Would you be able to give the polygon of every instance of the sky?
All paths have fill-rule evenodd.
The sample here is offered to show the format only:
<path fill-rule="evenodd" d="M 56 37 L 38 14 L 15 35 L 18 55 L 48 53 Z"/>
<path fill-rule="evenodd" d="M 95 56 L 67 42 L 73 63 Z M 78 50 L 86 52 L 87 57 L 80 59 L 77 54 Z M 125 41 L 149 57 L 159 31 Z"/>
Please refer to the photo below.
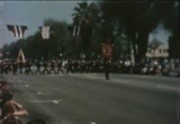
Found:
<path fill-rule="evenodd" d="M 25 37 L 26 37 L 33 34 L 38 30 L 38 26 L 42 26 L 43 24 L 43 20 L 49 18 L 51 18 L 56 19 L 60 21 L 64 20 L 70 23 L 72 22 L 72 18 L 73 8 L 77 5 L 77 1 L 0 1 L 0 48 L 3 44 L 8 43 L 9 43 L 16 40 L 13 36 L 11 32 L 8 31 L 6 26 L 7 24 L 20 25 L 25 25 L 29 28 L 28 29 L 25 33 Z"/>
<path fill-rule="evenodd" d="M 168 42 L 169 36 L 173 35 L 167 30 L 166 31 L 161 23 L 158 27 L 157 25 L 157 28 L 152 31 L 149 36 L 149 42 L 154 41 L 152 40 L 156 39 L 164 43 L 164 44 L 168 44 Z"/>
<path fill-rule="evenodd" d="M 82 2 L 80 1 L 0 1 L 0 48 L 6 43 L 10 43 L 17 40 L 13 37 L 12 33 L 8 31 L 6 26 L 7 24 L 18 25 L 25 25 L 29 28 L 28 29 L 25 33 L 25 37 L 29 37 L 27 36 L 32 35 L 38 30 L 38 27 L 43 25 L 43 20 L 49 18 L 51 18 L 59 20 L 64 20 L 68 22 L 68 23 L 72 23 L 72 17 L 73 9 L 77 4 L 77 2 Z M 170 34 L 168 31 L 164 30 L 162 25 L 159 25 L 149 36 L 149 41 L 151 41 L 155 38 L 165 43 L 167 43 L 168 38 Z"/>

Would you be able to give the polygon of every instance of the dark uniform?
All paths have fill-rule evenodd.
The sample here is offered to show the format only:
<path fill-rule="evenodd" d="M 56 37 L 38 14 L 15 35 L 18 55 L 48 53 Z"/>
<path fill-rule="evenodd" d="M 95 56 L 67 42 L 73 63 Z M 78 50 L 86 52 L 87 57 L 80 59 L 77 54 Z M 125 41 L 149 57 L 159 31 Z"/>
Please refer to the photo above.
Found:
<path fill-rule="evenodd" d="M 109 80 L 109 63 L 107 59 L 104 59 L 104 63 L 105 75 L 106 80 Z"/>
<path fill-rule="evenodd" d="M 48 67 L 48 63 L 44 61 L 43 64 L 44 69 L 42 73 L 44 74 L 46 72 L 49 74 L 47 67 Z"/>
<path fill-rule="evenodd" d="M 58 61 L 57 65 L 58 69 L 57 71 L 58 75 L 60 70 L 63 74 L 64 73 L 62 69 L 62 61 Z"/>
<path fill-rule="evenodd" d="M 19 67 L 19 72 L 21 75 L 22 71 L 23 67 L 23 65 L 24 67 L 23 62 L 20 62 L 18 63 Z"/>
<path fill-rule="evenodd" d="M 73 72 L 74 72 L 73 69 L 73 65 L 72 61 L 68 61 L 67 65 L 66 66 L 67 70 L 66 73 Z"/>
<path fill-rule="evenodd" d="M 37 71 L 36 69 L 35 73 L 38 73 L 38 71 L 40 75 L 41 73 L 41 69 L 40 71 L 41 65 L 40 61 L 37 61 L 36 64 Z"/>
<path fill-rule="evenodd" d="M 4 66 L 4 70 L 5 74 L 8 74 L 8 63 L 6 61 L 5 64 L 2 66 Z"/>
<path fill-rule="evenodd" d="M 50 67 L 51 65 L 51 68 L 49 72 L 50 74 L 53 70 L 55 75 L 56 72 L 55 69 L 55 63 L 56 62 L 52 61 Z"/>
<path fill-rule="evenodd" d="M 18 64 L 14 61 L 12 64 L 13 74 L 15 75 L 18 69 Z"/>
<path fill-rule="evenodd" d="M 26 61 L 25 66 L 25 74 L 27 74 L 28 76 L 29 72 L 33 73 L 31 69 L 32 64 L 31 63 L 30 61 Z"/>

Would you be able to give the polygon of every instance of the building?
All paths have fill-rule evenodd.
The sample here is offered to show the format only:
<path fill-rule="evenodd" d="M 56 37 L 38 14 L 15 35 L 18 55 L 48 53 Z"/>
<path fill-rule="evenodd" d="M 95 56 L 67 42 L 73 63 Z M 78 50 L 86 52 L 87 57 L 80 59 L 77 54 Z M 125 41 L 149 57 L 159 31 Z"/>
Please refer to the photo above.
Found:
<path fill-rule="evenodd" d="M 169 56 L 169 48 L 168 44 L 165 44 L 160 41 L 156 39 L 154 39 L 154 40 L 150 42 L 148 47 L 147 50 L 146 57 L 149 58 L 168 58 Z"/>

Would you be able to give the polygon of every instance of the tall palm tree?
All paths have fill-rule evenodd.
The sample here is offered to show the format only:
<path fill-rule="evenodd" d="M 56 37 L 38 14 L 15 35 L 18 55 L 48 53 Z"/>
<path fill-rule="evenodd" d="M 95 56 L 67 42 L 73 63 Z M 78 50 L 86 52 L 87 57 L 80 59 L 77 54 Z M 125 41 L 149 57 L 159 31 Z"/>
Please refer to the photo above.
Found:
<path fill-rule="evenodd" d="M 92 3 L 82 2 L 77 4 L 79 5 L 74 8 L 74 13 L 72 14 L 73 18 L 73 23 L 74 25 L 78 25 L 81 26 L 81 34 L 80 32 L 82 43 L 82 48 L 83 46 L 82 50 L 87 56 L 88 57 L 89 55 L 91 43 L 92 33 L 93 35 L 93 29 L 95 29 L 97 23 L 100 19 L 99 16 L 99 12 L 98 7 L 96 3 Z"/>

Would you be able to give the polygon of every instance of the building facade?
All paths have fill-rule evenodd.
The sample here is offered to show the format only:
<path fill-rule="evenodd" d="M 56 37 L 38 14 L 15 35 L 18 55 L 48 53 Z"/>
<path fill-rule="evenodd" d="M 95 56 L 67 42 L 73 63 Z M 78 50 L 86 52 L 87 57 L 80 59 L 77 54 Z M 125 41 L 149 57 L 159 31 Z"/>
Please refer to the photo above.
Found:
<path fill-rule="evenodd" d="M 154 40 L 149 44 L 146 55 L 147 58 L 168 58 L 169 56 L 169 46 L 166 44 L 164 44 L 156 39 Z"/>

